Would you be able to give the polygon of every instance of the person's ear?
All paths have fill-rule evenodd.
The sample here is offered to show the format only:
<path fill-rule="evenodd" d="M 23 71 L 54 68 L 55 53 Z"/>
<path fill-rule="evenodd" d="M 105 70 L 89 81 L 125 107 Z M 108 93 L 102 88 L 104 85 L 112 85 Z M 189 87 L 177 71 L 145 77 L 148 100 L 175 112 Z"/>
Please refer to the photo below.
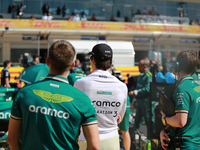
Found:
<path fill-rule="evenodd" d="M 75 66 L 75 62 L 74 60 L 70 68 L 71 69 Z"/>
<path fill-rule="evenodd" d="M 49 58 L 46 58 L 46 63 L 48 67 L 49 65 Z"/>

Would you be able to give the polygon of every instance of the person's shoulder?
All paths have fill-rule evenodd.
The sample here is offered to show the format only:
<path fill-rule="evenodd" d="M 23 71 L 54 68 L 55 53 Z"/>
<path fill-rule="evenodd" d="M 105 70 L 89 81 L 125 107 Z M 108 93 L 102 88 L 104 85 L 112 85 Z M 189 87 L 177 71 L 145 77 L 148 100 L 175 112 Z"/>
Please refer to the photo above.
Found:
<path fill-rule="evenodd" d="M 148 70 L 149 71 L 145 72 L 145 74 L 148 78 L 152 77 L 152 75 L 150 71 Z"/>

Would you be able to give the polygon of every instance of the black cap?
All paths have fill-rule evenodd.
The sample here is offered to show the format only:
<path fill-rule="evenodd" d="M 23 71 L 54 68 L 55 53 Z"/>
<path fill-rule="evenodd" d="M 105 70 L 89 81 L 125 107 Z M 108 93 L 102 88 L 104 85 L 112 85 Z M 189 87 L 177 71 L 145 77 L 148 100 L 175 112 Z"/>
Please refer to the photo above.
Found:
<path fill-rule="evenodd" d="M 40 56 L 38 55 L 33 55 L 33 59 L 37 58 L 38 56 L 40 59 Z"/>
<path fill-rule="evenodd" d="M 112 60 L 113 53 L 111 47 L 109 45 L 105 44 L 98 44 L 94 46 L 91 52 L 88 53 L 88 55 L 91 55 L 97 60 L 103 61 L 108 60 Z"/>

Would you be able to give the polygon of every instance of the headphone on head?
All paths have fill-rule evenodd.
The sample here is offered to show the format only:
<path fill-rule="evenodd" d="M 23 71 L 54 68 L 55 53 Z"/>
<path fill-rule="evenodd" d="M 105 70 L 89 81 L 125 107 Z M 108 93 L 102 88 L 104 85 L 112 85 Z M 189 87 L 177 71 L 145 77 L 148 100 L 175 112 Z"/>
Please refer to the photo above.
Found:
<path fill-rule="evenodd" d="M 172 63 L 172 72 L 177 73 L 181 72 L 182 67 L 181 69 L 179 62 L 175 61 Z M 191 74 L 192 76 L 195 72 L 196 74 L 197 67 L 195 67 Z"/>

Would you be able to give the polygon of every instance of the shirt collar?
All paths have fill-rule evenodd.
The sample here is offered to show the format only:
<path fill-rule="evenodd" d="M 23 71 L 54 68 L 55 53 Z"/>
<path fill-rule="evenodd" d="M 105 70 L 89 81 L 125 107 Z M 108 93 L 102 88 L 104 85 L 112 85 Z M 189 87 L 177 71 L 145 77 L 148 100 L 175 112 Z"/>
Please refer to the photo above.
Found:
<path fill-rule="evenodd" d="M 180 84 L 185 80 L 192 80 L 194 79 L 190 76 L 185 76 L 183 77 L 178 81 L 177 86 Z"/>
<path fill-rule="evenodd" d="M 50 74 L 44 79 L 58 80 L 57 81 L 63 82 L 68 84 L 68 79 L 64 77 L 58 75 Z"/>

